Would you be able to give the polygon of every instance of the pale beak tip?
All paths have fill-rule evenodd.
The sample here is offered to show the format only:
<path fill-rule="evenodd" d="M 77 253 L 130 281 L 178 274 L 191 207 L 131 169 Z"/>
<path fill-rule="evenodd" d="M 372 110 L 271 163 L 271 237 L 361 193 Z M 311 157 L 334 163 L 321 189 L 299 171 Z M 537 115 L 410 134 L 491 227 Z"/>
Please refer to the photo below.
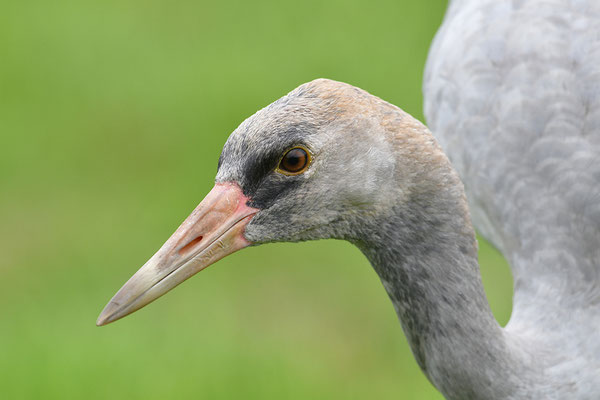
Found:
<path fill-rule="evenodd" d="M 98 326 L 103 326 L 108 324 L 118 319 L 117 314 L 116 312 L 115 314 L 115 306 L 113 302 L 112 301 L 107 304 L 107 305 L 101 313 L 98 318 L 96 322 L 97 327 Z"/>
<path fill-rule="evenodd" d="M 98 318 L 96 322 L 96 326 L 101 327 L 99 326 L 103 326 L 109 323 L 107 320 L 108 320 L 107 316 L 101 314 Z"/>

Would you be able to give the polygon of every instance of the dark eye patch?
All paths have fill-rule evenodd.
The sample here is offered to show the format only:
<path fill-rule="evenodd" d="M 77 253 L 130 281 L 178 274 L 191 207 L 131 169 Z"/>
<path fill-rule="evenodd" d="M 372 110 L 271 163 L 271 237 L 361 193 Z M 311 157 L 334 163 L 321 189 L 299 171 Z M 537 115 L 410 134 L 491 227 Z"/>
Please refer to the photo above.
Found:
<path fill-rule="evenodd" d="M 291 126 L 287 126 L 276 134 L 259 134 L 253 133 L 251 137 L 247 132 L 239 131 L 230 137 L 224 147 L 218 162 L 218 173 L 222 181 L 235 181 L 240 185 L 245 195 L 249 197 L 254 206 L 266 207 L 283 194 L 302 182 L 301 178 L 294 176 L 285 176 L 290 174 L 275 173 L 284 154 L 291 149 L 298 147 L 306 148 L 301 144 L 316 130 L 311 124 L 296 124 Z M 249 125 L 248 132 L 253 131 Z"/>
<path fill-rule="evenodd" d="M 302 180 L 295 176 L 288 177 L 280 174 L 270 174 L 267 178 L 262 181 L 261 185 L 257 187 L 250 197 L 249 206 L 261 209 L 265 209 L 271 207 L 280 198 L 291 192 L 301 184 Z"/>
<path fill-rule="evenodd" d="M 302 179 L 292 173 L 290 177 L 280 173 L 274 173 L 281 165 L 282 158 L 281 153 L 286 150 L 274 150 L 267 153 L 263 153 L 254 157 L 248 157 L 244 168 L 244 172 L 242 188 L 243 192 L 251 199 L 249 205 L 262 209 L 270 207 L 277 199 L 290 191 L 301 183 Z M 298 145 L 282 146 L 284 149 L 297 148 Z M 300 158 L 297 163 L 304 163 Z M 294 160 L 287 160 L 291 162 Z"/>
<path fill-rule="evenodd" d="M 243 171 L 243 185 L 244 193 L 250 197 L 260 185 L 267 175 L 271 173 L 276 167 L 279 160 L 279 154 L 273 151 L 266 154 L 252 154 L 246 161 Z"/>

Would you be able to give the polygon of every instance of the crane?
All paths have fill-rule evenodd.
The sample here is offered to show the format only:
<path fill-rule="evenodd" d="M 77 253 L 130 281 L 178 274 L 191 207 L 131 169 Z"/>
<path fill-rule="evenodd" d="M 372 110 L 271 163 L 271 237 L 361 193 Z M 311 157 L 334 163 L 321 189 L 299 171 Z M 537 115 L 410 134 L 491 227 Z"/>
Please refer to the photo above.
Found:
<path fill-rule="evenodd" d="M 372 264 L 392 302 L 417 363 L 435 387 L 448 399 L 599 399 L 600 386 L 600 162 L 600 4 L 589 0 L 451 0 L 443 23 L 429 52 L 424 85 L 426 119 L 432 131 L 396 106 L 351 85 L 322 78 L 308 82 L 246 119 L 229 137 L 220 156 L 214 188 L 151 259 L 117 293 L 98 317 L 97 325 L 105 325 L 139 309 L 221 258 L 247 246 L 279 241 L 297 241 L 333 238 L 346 240 L 357 246 Z M 471 221 L 509 259 L 515 282 L 513 314 L 507 326 L 501 327 L 491 313 L 480 278 L 475 232 Z"/>

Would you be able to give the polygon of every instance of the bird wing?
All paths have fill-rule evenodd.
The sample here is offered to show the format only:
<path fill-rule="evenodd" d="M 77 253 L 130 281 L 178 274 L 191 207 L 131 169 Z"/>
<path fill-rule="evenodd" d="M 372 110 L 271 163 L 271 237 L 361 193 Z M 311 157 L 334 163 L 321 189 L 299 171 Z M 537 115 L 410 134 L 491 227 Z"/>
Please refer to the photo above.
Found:
<path fill-rule="evenodd" d="M 581 320 L 600 322 L 600 1 L 589 0 L 453 0 L 429 53 L 424 86 L 426 119 L 432 131 L 448 155 L 464 182 L 474 224 L 481 234 L 501 250 L 510 263 L 515 281 L 513 320 L 546 320 L 546 326 L 575 311 Z"/>

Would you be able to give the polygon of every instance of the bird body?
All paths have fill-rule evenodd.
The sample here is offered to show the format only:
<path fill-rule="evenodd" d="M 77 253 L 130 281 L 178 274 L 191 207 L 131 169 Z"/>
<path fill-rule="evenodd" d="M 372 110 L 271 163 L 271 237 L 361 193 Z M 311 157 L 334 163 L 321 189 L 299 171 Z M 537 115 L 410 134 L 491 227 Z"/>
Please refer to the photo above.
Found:
<path fill-rule="evenodd" d="M 424 84 L 425 110 L 428 125 L 450 158 L 465 184 L 474 223 L 480 232 L 500 249 L 510 263 L 515 283 L 513 314 L 504 331 L 527 349 L 534 349 L 532 356 L 541 372 L 557 390 L 543 398 L 600 398 L 600 169 L 600 53 L 600 3 L 593 1 L 548 0 L 508 1 L 453 0 L 430 51 Z"/>
<path fill-rule="evenodd" d="M 353 242 L 371 262 L 393 304 L 417 362 L 429 379 L 449 400 L 483 399 L 597 399 L 600 392 L 599 302 L 598 229 L 600 204 L 594 201 L 600 170 L 590 163 L 596 153 L 593 115 L 599 110 L 580 110 L 576 104 L 561 98 L 575 95 L 549 78 L 546 93 L 525 78 L 525 88 L 510 90 L 506 78 L 493 78 L 493 70 L 516 50 L 504 49 L 493 61 L 477 46 L 487 47 L 486 35 L 475 33 L 485 29 L 486 7 L 503 9 L 507 31 L 516 31 L 509 22 L 520 20 L 500 5 L 515 7 L 529 2 L 498 2 L 454 0 L 430 54 L 425 87 L 427 116 L 441 143 L 441 147 L 427 127 L 395 106 L 351 85 L 324 79 L 308 82 L 246 119 L 229 137 L 220 156 L 215 187 L 161 249 L 115 295 L 97 320 L 99 325 L 107 324 L 144 306 L 208 265 L 243 247 L 278 241 L 296 241 L 335 238 Z M 506 329 L 499 326 L 488 305 L 479 271 L 476 240 L 466 197 L 475 208 L 475 222 L 505 254 L 515 270 L 515 311 Z M 469 39 L 459 57 L 453 53 L 454 37 Z M 532 57 L 523 68 L 543 72 Z M 570 125 L 580 115 L 589 117 L 575 128 Z M 586 2 L 530 2 L 540 4 L 582 4 Z M 442 150 L 443 145 L 457 166 L 458 174 Z M 584 99 L 593 105 L 599 90 Z M 578 83 L 582 90 L 595 84 Z M 459 173 L 467 183 L 466 196 Z"/>

